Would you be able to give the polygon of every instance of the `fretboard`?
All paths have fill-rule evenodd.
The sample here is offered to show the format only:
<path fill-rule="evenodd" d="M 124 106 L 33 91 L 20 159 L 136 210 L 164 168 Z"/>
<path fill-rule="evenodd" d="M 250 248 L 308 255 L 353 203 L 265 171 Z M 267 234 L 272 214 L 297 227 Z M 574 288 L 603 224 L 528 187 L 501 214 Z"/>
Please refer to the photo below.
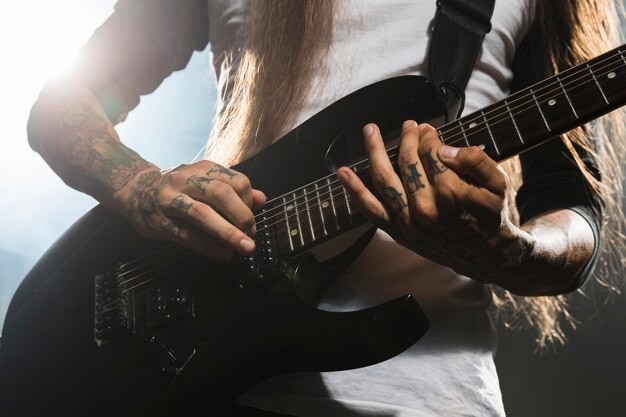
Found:
<path fill-rule="evenodd" d="M 516 93 L 504 100 L 436 129 L 443 143 L 454 146 L 481 146 L 490 157 L 498 162 L 521 153 L 548 140 L 594 119 L 626 104 L 626 48 L 622 46 Z M 257 216 L 258 229 L 261 233 L 271 227 L 281 254 L 287 256 L 307 250 L 324 240 L 343 233 L 366 222 L 336 176 L 332 174 L 270 201 L 266 206 L 263 213 Z M 369 164 L 366 159 L 350 167 L 364 179 L 369 178 Z M 397 157 L 397 147 L 387 150 L 391 160 L 395 165 Z"/>
<path fill-rule="evenodd" d="M 626 48 L 623 46 L 585 63 L 569 69 L 559 74 L 518 92 L 501 101 L 441 127 L 437 130 L 442 141 L 446 144 L 456 146 L 482 146 L 487 154 L 498 162 L 516 155 L 594 119 L 626 104 Z"/>

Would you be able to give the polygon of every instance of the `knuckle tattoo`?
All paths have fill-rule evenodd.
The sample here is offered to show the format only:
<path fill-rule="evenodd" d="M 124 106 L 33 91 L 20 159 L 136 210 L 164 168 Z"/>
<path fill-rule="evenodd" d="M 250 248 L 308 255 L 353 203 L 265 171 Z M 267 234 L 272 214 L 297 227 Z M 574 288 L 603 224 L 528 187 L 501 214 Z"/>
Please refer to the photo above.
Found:
<path fill-rule="evenodd" d="M 382 195 L 385 201 L 394 212 L 398 212 L 407 207 L 408 205 L 403 193 L 399 192 L 395 187 L 390 186 L 386 186 L 382 191 Z"/>
<path fill-rule="evenodd" d="M 213 163 L 211 167 L 207 172 L 206 175 L 209 176 L 213 175 L 220 176 L 225 176 L 230 180 L 231 180 L 239 174 L 235 171 L 229 169 L 218 164 Z"/>
<path fill-rule="evenodd" d="M 402 174 L 406 184 L 407 191 L 412 194 L 425 187 L 425 184 L 421 181 L 422 175 L 418 171 L 417 167 L 418 163 L 416 162 L 408 165 L 405 169 Z"/>
<path fill-rule="evenodd" d="M 181 194 L 172 199 L 168 207 L 174 210 L 185 214 L 189 214 L 189 211 L 193 205 L 193 203 L 187 203 L 186 204 L 184 195 Z"/>

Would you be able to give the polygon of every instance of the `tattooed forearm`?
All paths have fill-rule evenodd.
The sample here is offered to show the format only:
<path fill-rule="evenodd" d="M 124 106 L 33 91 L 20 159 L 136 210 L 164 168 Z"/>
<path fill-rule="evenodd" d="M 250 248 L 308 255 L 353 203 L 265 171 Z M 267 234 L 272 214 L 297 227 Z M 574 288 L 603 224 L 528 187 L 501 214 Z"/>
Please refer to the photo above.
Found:
<path fill-rule="evenodd" d="M 581 216 L 571 210 L 563 209 L 541 215 L 524 224 L 521 228 L 534 237 L 535 244 L 531 253 L 520 272 L 503 283 L 504 287 L 515 293 L 525 295 L 546 295 L 559 294 L 570 288 L 593 253 L 594 245 L 594 238 L 590 227 Z M 518 248 L 510 247 L 510 256 L 514 257 L 518 255 Z"/>
<path fill-rule="evenodd" d="M 206 190 L 206 188 L 202 185 L 205 184 L 209 185 L 208 184 L 214 180 L 210 178 L 197 176 L 193 175 L 188 178 L 186 182 L 189 185 L 191 185 L 195 187 L 202 192 L 203 196 L 205 194 Z"/>
<path fill-rule="evenodd" d="M 122 144 L 116 137 L 111 124 L 103 115 L 87 104 L 78 104 L 67 108 L 60 122 L 60 127 L 53 139 L 53 144 L 61 151 L 63 159 L 73 167 L 75 171 L 69 175 L 81 178 L 71 178 L 69 182 L 80 183 L 85 183 L 88 189 L 89 178 L 97 189 L 115 192 L 124 188 L 136 174 L 148 168 L 150 164 L 144 160 L 136 153 Z"/>
<path fill-rule="evenodd" d="M 158 170 L 154 170 L 141 174 L 135 183 L 129 197 L 127 210 L 130 218 L 141 224 L 146 224 L 148 220 L 156 211 L 156 200 L 159 195 L 167 174 L 163 175 Z"/>

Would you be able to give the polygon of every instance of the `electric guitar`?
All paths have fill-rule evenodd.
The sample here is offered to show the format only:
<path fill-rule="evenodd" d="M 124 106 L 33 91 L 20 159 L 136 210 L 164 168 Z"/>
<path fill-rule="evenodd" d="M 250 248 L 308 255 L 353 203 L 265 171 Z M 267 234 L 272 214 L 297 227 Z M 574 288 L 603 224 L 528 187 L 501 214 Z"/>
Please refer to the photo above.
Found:
<path fill-rule="evenodd" d="M 87 213 L 56 242 L 23 280 L 8 310 L 0 352 L 0 416 L 152 416 L 205 414 L 217 400 L 225 404 L 259 381 L 281 373 L 351 369 L 380 362 L 398 354 L 417 342 L 428 328 L 428 321 L 417 304 L 409 295 L 366 310 L 342 313 L 320 311 L 314 307 L 326 284 L 352 262 L 374 233 L 333 174 L 338 167 L 346 164 L 366 180 L 370 171 L 362 144 L 361 126 L 369 122 L 377 123 L 386 139 L 396 138 L 403 120 L 433 121 L 445 114 L 425 77 L 405 76 L 381 81 L 350 94 L 303 123 L 267 149 L 233 168 L 249 176 L 254 187 L 263 190 L 270 198 L 263 209 L 255 213 L 258 228 L 255 254 L 223 265 L 174 244 L 148 240 L 137 235 L 124 218 L 100 206 Z M 496 162 L 509 158 L 626 104 L 626 48 L 622 47 L 568 70 L 465 117 L 437 128 L 442 142 L 458 146 L 481 146 Z M 346 249 L 325 260 L 316 255 L 317 250 L 332 247 L 341 239 L 350 241 Z M 390 146 L 387 153 L 395 164 L 398 148 Z"/>

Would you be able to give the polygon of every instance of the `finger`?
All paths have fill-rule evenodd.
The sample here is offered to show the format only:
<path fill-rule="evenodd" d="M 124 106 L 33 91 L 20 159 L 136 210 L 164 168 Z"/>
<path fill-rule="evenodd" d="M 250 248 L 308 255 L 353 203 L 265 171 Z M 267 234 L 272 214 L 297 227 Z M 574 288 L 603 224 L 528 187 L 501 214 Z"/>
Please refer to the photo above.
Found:
<path fill-rule="evenodd" d="M 390 215 L 387 209 L 364 184 L 360 178 L 350 169 L 346 167 L 342 167 L 337 171 L 337 175 L 341 182 L 348 192 L 351 197 L 356 203 L 360 210 L 371 223 L 383 229 L 387 228 L 390 224 Z"/>
<path fill-rule="evenodd" d="M 255 210 L 262 208 L 265 204 L 267 200 L 267 198 L 265 194 L 261 191 L 256 189 L 252 189 L 252 196 L 253 200 L 252 207 Z"/>
<path fill-rule="evenodd" d="M 424 226 L 425 221 L 434 222 L 437 217 L 434 191 L 425 172 L 424 167 L 418 155 L 419 151 L 420 135 L 420 131 L 417 124 L 413 121 L 404 122 L 399 147 L 398 164 L 405 190 L 406 190 L 409 207 L 414 223 Z"/>
<path fill-rule="evenodd" d="M 253 240 L 244 233 L 241 229 L 230 223 L 209 206 L 186 195 L 181 194 L 171 199 L 170 203 L 165 209 L 166 213 L 189 222 L 211 236 L 219 241 L 224 242 L 234 250 L 247 256 L 254 251 L 255 245 Z M 242 203 L 242 207 L 247 207 Z"/>
<path fill-rule="evenodd" d="M 431 126 L 426 124 L 419 125 L 420 136 L 418 152 L 426 174 L 433 188 L 434 201 L 437 207 L 437 216 L 446 212 L 456 212 L 459 208 L 459 202 L 462 197 L 467 191 L 467 184 L 464 183 L 453 170 L 448 169 L 448 167 L 439 160 L 438 150 L 443 146 L 435 129 Z"/>
<path fill-rule="evenodd" d="M 246 205 L 251 208 L 253 207 L 253 199 L 251 183 L 248 177 L 232 169 L 224 167 L 213 162 L 212 164 L 206 172 L 205 176 L 212 179 L 225 183 L 232 187 Z"/>
<path fill-rule="evenodd" d="M 378 128 L 375 124 L 371 123 L 364 127 L 363 131 L 365 138 L 365 146 L 370 164 L 370 169 L 373 182 L 376 189 L 381 196 L 388 208 L 394 213 L 394 217 L 406 225 L 410 222 L 408 206 L 403 186 L 401 181 L 395 172 L 387 154 L 382 137 Z"/>
<path fill-rule="evenodd" d="M 223 262 L 231 260 L 234 254 L 233 250 L 225 244 L 201 232 L 197 229 L 188 225 L 181 221 L 174 221 L 163 216 L 159 218 L 159 227 L 163 232 L 167 234 L 170 240 L 181 245 L 213 259 Z"/>
<path fill-rule="evenodd" d="M 467 177 L 477 185 L 486 189 L 498 195 L 504 195 L 508 187 L 508 179 L 505 173 L 499 167 L 496 162 L 492 159 L 482 150 L 478 147 L 474 146 L 466 148 L 459 148 L 448 146 L 439 148 L 439 156 L 444 164 L 459 174 Z"/>
<path fill-rule="evenodd" d="M 256 233 L 256 224 L 254 216 L 250 206 L 243 201 L 241 197 L 230 184 L 220 181 L 214 181 L 207 186 L 204 194 L 200 195 L 192 195 L 190 196 L 212 207 L 218 211 L 229 221 L 241 230 L 252 236 Z M 252 198 L 252 192 L 249 197 Z"/>

